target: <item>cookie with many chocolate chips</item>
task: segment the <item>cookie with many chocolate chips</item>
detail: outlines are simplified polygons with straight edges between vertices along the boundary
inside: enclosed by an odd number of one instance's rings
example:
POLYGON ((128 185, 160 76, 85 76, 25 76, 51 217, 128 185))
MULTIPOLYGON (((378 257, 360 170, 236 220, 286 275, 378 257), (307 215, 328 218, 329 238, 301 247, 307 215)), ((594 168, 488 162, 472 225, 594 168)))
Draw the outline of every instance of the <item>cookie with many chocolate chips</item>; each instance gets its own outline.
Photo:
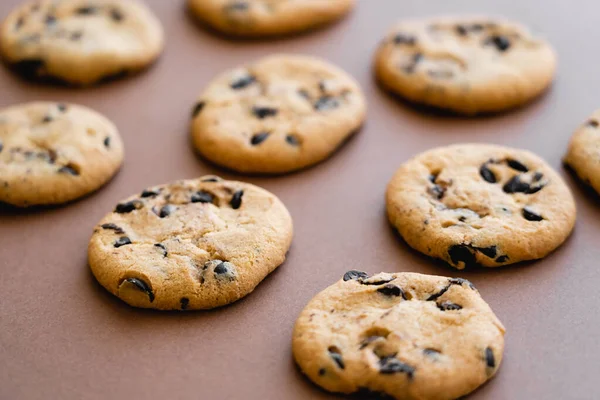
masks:
POLYGON ((0 111, 0 201, 21 207, 64 203, 76 199, 96 190, 108 181, 116 173, 123 161, 123 145, 118 132, 113 123, 93 110, 73 104, 42 102, 34 102, 9 107, 0 111))
POLYGON ((199 179, 180 181, 150 188, 119 203, 97 226, 89 244, 88 254, 90 267, 96 278, 107 290, 132 306, 165 310, 183 310, 208 309, 229 304, 247 295, 270 273, 284 261, 292 239, 292 220, 286 208, 276 196, 254 185, 207 176, 199 179))
POLYGON ((448 17, 404 21, 394 27, 381 44, 375 58, 375 72, 382 86, 409 101, 465 114, 498 112, 525 104, 542 93, 551 83, 555 74, 556 58, 554 51, 547 42, 535 37, 523 26, 513 22, 485 17, 469 17, 455 18, 448 17))
POLYGON ((387 210, 389 219, 410 246, 427 255, 441 259, 458 269, 478 265, 488 267, 495 267, 544 257, 563 243, 572 231, 576 216, 576 208, 572 194, 559 175, 543 160, 531 152, 493 145, 475 144, 461 144, 429 150, 406 162, 395 174, 387 187, 387 210))
POLYGON ((135 0, 37 0, 25 3, 14 10, 5 20, 0 31, 0 48, 4 61, 17 72, 29 79, 50 80, 77 85, 87 85, 140 70, 152 63, 161 53, 163 46, 163 32, 159 21, 145 5, 135 0))
POLYGON ((292 345, 294 357, 301 369, 314 383, 332 392, 378 395, 378 398, 447 400, 466 395, 493 377, 502 362, 505 329, 474 286, 468 280, 410 273, 382 273, 369 277, 365 272, 349 271, 343 278, 314 297, 299 315, 294 328, 292 345))
POLYGON ((229 35, 254 38, 258 37, 277 36, 301 32, 327 25, 341 18, 354 7, 355 0, 215 0, 188 0, 189 8, 199 21, 220 32, 229 35))
POLYGON ((594 189, 596 193, 600 193, 600 156, 600 111, 596 111, 588 119, 572 136, 567 152, 564 158, 564 163, 570 169, 587 185, 594 189))
POLYGON ((310 166, 327 158, 363 124, 366 111, 365 101, 359 85, 348 74, 336 67, 312 57, 296 55, 276 55, 265 58, 250 65, 225 72, 213 81, 199 98, 192 111, 192 136, 196 149, 207 159, 226 168, 246 173, 284 173, 310 166))

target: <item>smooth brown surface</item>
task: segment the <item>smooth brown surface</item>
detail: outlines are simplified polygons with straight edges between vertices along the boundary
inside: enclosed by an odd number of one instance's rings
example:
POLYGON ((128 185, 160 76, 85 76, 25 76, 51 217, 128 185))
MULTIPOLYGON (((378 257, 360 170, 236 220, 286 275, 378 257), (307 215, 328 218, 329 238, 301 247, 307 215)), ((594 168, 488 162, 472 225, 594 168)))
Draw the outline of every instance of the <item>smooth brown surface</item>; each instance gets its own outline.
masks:
MULTIPOLYGON (((199 29, 185 14, 182 0, 147 0, 165 25, 168 43, 165 54, 155 67, 140 76, 86 90, 45 87, 20 81, 2 67, 0 71, 0 106, 37 99, 79 102, 103 112, 119 126, 126 148, 126 163, 117 177, 98 193, 62 208, 20 211, 0 207, 0 399, 336 399, 316 388, 295 369, 289 344, 294 320, 311 297, 352 269, 380 272, 408 271, 465 277, 473 281, 507 328, 505 360, 496 378, 469 398, 478 399, 597 399, 596 380, 600 373, 600 315, 597 304, 600 281, 600 211, 598 200, 585 192, 561 168, 561 159, 573 130, 600 104, 600 93, 597 13, 600 8, 595 0, 573 2, 530 0, 481 1, 477 0, 446 1, 359 0, 357 10, 344 21, 326 30, 284 40, 260 42, 231 42, 199 29), (87 242, 97 221, 121 199, 150 185, 208 173, 243 179, 274 192, 286 203, 295 221, 295 238, 288 261, 244 300, 212 312, 165 313, 133 309, 109 294, 94 281, 86 262, 87 242), (412 251, 394 235, 385 218, 384 188, 398 166, 412 155, 434 146, 473 141, 497 143, 533 150, 562 172, 577 198, 579 215, 575 232, 565 245, 545 260, 504 269, 458 272, 434 262, 412 251), (361 82, 369 100, 369 117, 364 129, 330 160, 304 172, 276 178, 245 178, 218 170, 195 157, 189 142, 188 127, 190 111, 197 95, 211 78, 224 69, 277 51, 316 54, 343 67, 361 82), (559 74, 555 86, 543 99, 521 110, 495 117, 472 119, 453 118, 424 114, 383 94, 371 78, 371 57, 379 41, 396 18, 431 14, 486 11, 516 18, 545 34, 559 54, 559 74)), ((1 0, 0 16, 4 17, 19 0, 1 0)))

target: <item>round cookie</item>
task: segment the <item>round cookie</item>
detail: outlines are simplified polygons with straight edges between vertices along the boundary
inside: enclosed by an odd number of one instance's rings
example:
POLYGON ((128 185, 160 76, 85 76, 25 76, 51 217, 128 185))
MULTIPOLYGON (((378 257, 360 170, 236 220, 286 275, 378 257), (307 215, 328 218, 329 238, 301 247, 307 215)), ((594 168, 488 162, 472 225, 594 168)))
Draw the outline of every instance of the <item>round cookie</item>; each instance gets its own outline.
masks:
POLYGON ((543 160, 531 152, 493 145, 477 144, 461 144, 429 150, 406 162, 395 174, 387 187, 387 212, 390 221, 411 247, 429 256, 442 259, 457 269, 474 266, 496 267, 522 261, 542 258, 562 244, 572 231, 576 216, 576 208, 572 194, 559 175, 543 160))
POLYGON ((564 163, 585 183, 590 186, 598 193, 600 192, 600 110, 592 114, 588 121, 575 132, 570 142, 567 153, 564 158, 564 163))
POLYGON ((193 14, 202 22, 212 28, 228 35, 253 38, 284 35, 301 32, 320 27, 338 20, 348 13, 355 6, 355 0, 212 0, 188 0, 189 7, 193 14))
POLYGON ((263 59, 253 64, 226 72, 215 79, 202 94, 194 108, 191 128, 194 145, 201 155, 213 162, 232 170, 245 173, 284 173, 300 169, 317 163, 327 158, 355 132, 360 128, 365 118, 366 108, 364 97, 357 83, 341 69, 312 57, 295 55, 275 55, 263 59))
POLYGON ((64 103, 34 102, 9 107, 0 111, 0 201, 21 207, 64 203, 76 199, 96 190, 112 178, 122 164, 124 151, 122 141, 114 124, 98 113, 85 107, 64 103))
POLYGON ((276 196, 254 185, 208 176, 192 180, 184 180, 147 189, 140 194, 129 198, 122 202, 98 224, 89 244, 88 254, 90 267, 97 280, 110 292, 132 306, 165 310, 186 310, 214 308, 231 303, 249 294, 267 275, 284 262, 292 239, 292 220, 286 208, 276 196))
POLYGON ((303 372, 316 384, 331 392, 353 393, 378 395, 382 398, 443 400, 454 399, 472 392, 495 374, 502 362, 505 328, 469 280, 408 273, 381 273, 370 277, 364 272, 348 271, 342 279, 313 298, 301 313, 295 325, 292 345, 294 357, 303 372))
POLYGON ((423 104, 465 114, 498 112, 523 105, 542 93, 552 82, 556 67, 556 55, 548 43, 533 36, 528 29, 517 23, 486 17, 439 17, 439 18, 408 20, 396 25, 381 44, 375 58, 375 72, 382 86, 412 102, 423 104))
POLYGON ((135 0, 37 0, 20 5, 5 20, 0 31, 0 49, 5 62, 17 72, 30 79, 53 80, 76 85, 87 85, 143 69, 154 61, 163 49, 163 31, 159 21, 145 5, 135 0))

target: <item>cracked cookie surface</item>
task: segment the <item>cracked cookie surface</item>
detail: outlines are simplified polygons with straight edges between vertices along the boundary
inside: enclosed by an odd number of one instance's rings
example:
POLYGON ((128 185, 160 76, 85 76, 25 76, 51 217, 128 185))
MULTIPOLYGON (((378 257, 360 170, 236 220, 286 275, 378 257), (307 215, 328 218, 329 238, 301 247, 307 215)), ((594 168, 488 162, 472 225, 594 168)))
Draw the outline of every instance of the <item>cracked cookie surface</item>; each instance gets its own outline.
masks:
POLYGON ((339 68, 311 57, 296 55, 275 55, 260 60, 250 65, 225 72, 214 80, 202 94, 193 108, 191 130, 195 147, 205 158, 226 168, 246 173, 283 173, 296 170, 318 163, 329 156, 360 128, 365 118, 366 106, 363 94, 356 81, 339 68))
POLYGON ((37 205, 61 204, 76 199, 94 191, 107 182, 118 170, 123 160, 123 145, 116 127, 107 118, 88 108, 72 104, 44 102, 33 102, 13 106, 0 110, 0 201, 22 207, 37 205))
POLYGON ((413 102, 466 114, 498 112, 523 105, 541 94, 552 82, 556 67, 556 55, 548 43, 532 35, 527 28, 517 23, 488 17, 465 17, 461 18, 441 17, 429 19, 407 20, 396 25, 380 45, 375 58, 375 68, 378 79, 385 88, 413 102))
POLYGON ((286 208, 276 196, 254 185, 209 176, 191 180, 184 180, 150 188, 121 202, 98 224, 90 241, 88 252, 90 267, 97 280, 109 291, 132 306, 168 310, 210 309, 231 303, 247 295, 270 273, 283 263, 292 240, 292 220, 286 208))
POLYGON ((191 10, 198 19, 212 28, 225 34, 243 37, 260 37, 284 35, 301 32, 320 27, 338 20, 350 11, 354 6, 356 0, 188 0, 188 4, 191 10))
POLYGON ((600 110, 593 113, 583 125, 573 134, 566 154, 564 158, 564 162, 577 176, 581 181, 590 186, 598 193, 600 192, 600 110))
POLYGON ((316 384, 332 392, 374 394, 384 398, 407 399, 431 399, 440 400, 457 398, 473 391, 496 373, 502 361, 505 329, 474 286, 468 280, 410 273, 380 273, 371 277, 361 271, 348 271, 343 278, 314 297, 302 311, 295 324, 292 344, 294 357, 303 372, 316 384))
POLYGON ((459 269, 474 266, 495 267, 544 257, 563 243, 572 231, 576 216, 576 208, 572 194, 560 176, 543 160, 531 152, 494 145, 476 144, 462 144, 433 149, 418 155, 401 166, 387 186, 387 213, 390 221, 409 245, 424 254, 441 259, 459 269))
POLYGON ((162 28, 159 21, 145 5, 135 0, 37 0, 25 3, 14 10, 5 20, 1 28, 0 45, 4 60, 18 73, 29 79, 52 80, 75 85, 90 85, 102 80, 120 76, 143 69, 154 61, 162 51, 164 38, 162 28))

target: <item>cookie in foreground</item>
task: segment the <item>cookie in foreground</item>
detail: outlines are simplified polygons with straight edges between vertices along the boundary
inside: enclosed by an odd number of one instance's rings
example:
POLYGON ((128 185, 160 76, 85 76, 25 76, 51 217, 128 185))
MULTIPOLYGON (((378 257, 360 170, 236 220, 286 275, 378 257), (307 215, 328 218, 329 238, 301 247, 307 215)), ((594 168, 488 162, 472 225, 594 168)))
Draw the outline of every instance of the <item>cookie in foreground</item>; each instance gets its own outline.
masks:
POLYGON ((457 398, 471 392, 494 376, 500 366, 503 357, 505 329, 473 284, 464 279, 408 273, 381 273, 371 276, 359 271, 348 271, 343 278, 314 297, 302 311, 295 324, 292 345, 294 358, 305 375, 315 383, 328 391, 350 394, 376 394, 382 398, 443 400, 457 398))
POLYGON ((121 202, 96 226, 88 247, 89 265, 98 282, 110 292, 132 306, 165 310, 189 310, 214 308, 231 303, 249 294, 270 273, 283 263, 291 243, 293 230, 291 217, 283 203, 274 195, 261 188, 247 183, 223 180, 212 175, 196 179, 183 180, 150 188, 121 202))

